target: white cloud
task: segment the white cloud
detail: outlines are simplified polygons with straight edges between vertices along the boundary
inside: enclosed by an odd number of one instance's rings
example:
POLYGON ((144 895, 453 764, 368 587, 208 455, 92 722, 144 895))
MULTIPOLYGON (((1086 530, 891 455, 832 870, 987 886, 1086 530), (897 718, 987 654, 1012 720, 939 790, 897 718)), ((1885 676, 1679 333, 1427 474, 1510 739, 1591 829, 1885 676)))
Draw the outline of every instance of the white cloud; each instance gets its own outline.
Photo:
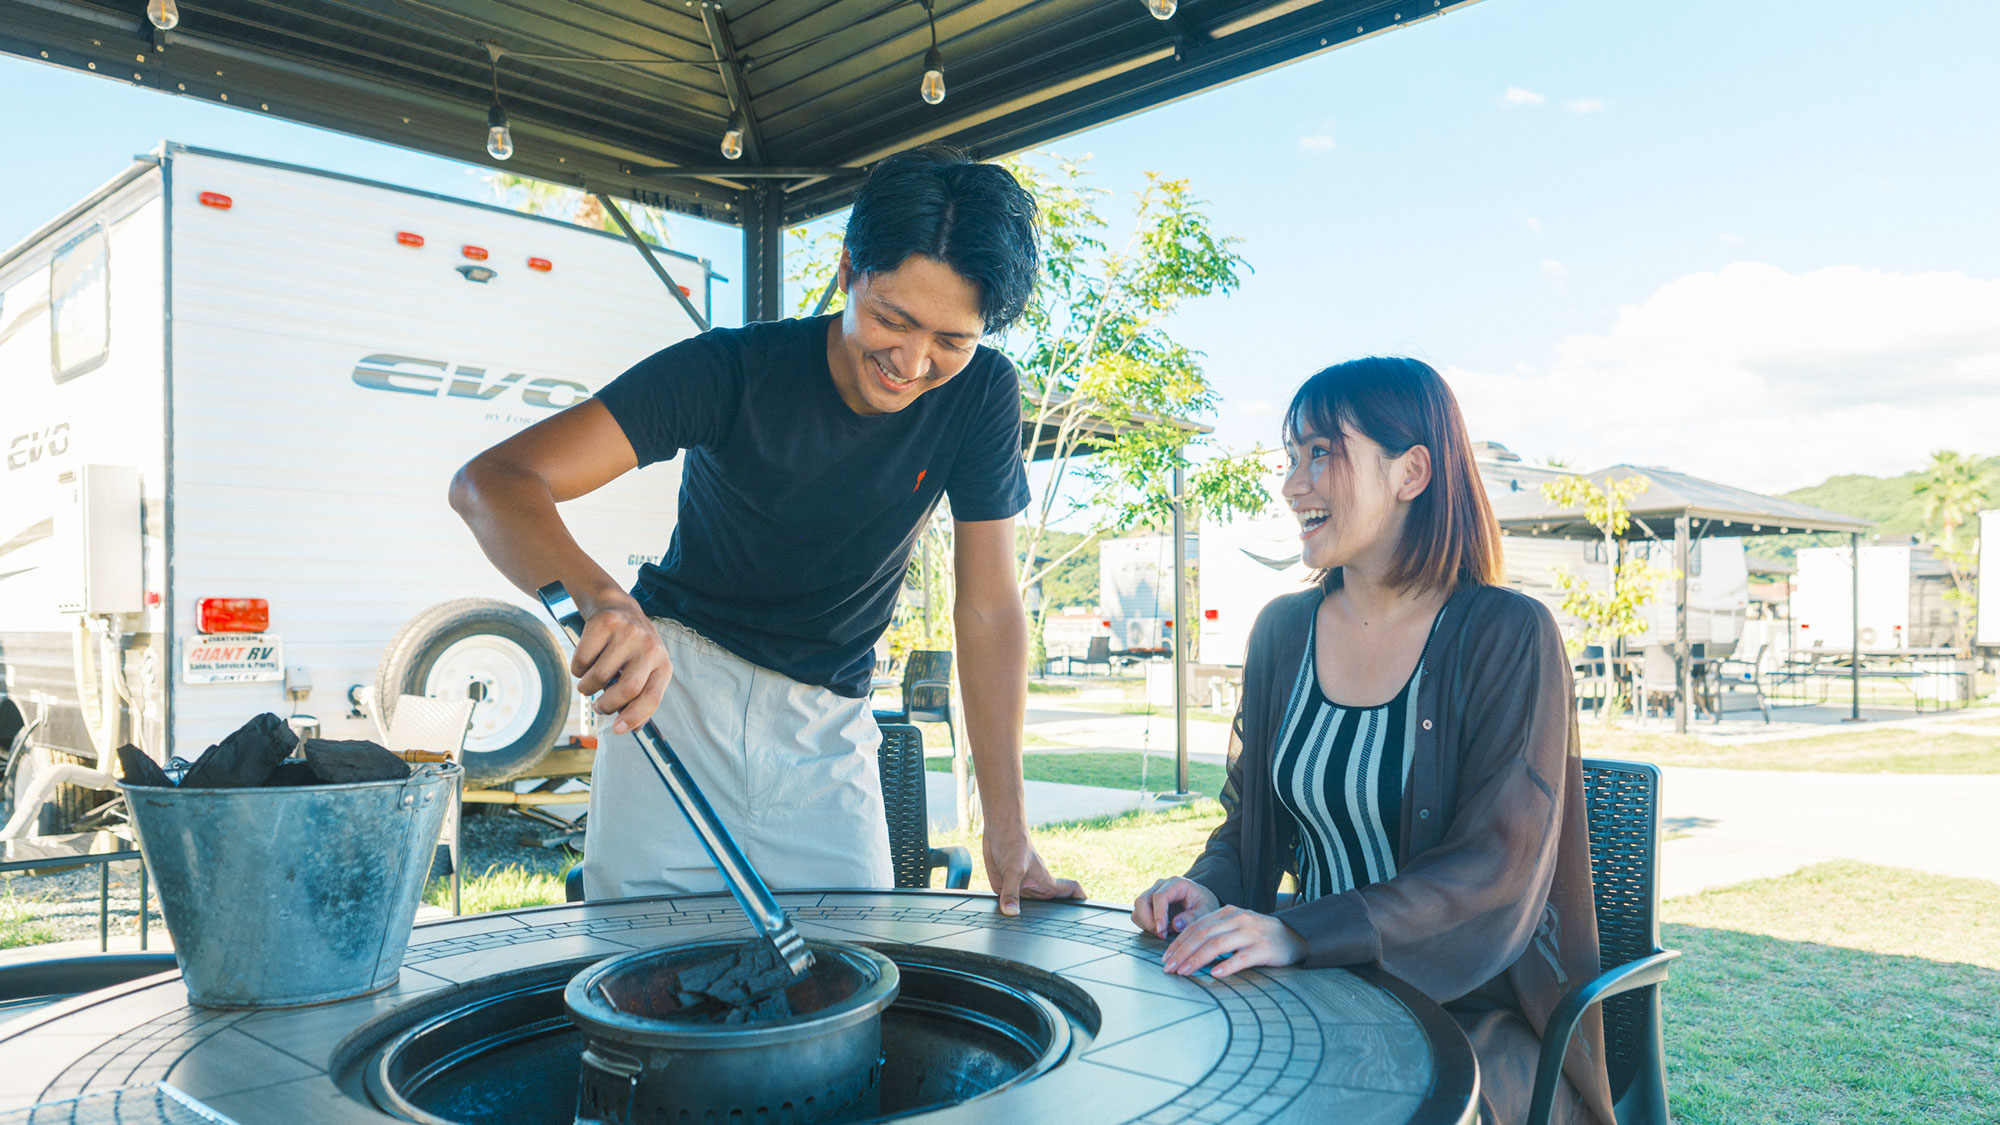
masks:
POLYGON ((1605 104, 1601 99, 1593 98, 1569 100, 1565 106, 1571 112, 1580 114, 1599 113, 1604 112, 1606 108, 1605 104))
POLYGON ((1336 146, 1335 139, 1325 133, 1317 133, 1299 137, 1297 147, 1300 152, 1323 153, 1333 150, 1336 146))
POLYGON ((1520 105, 1542 105, 1546 100, 1544 95, 1519 87, 1509 87, 1503 96, 1504 101, 1509 104, 1520 105))
POLYGON ((1551 277, 1562 277, 1567 271, 1560 261, 1551 258, 1542 260, 1539 267, 1543 273, 1551 277))
POLYGON ((1718 241, 1724 245, 1739 246, 1743 244, 1744 238, 1739 234, 1731 232, 1724 232, 1718 235, 1718 241))
POLYGON ((1526 225, 1531 232, 1538 234, 1542 232, 1542 225, 1541 221, 1538 217, 1530 216, 1526 218, 1526 225))
POLYGON ((1564 338, 1541 369, 1504 373, 1446 370, 1475 434, 1521 449, 1565 449, 1586 469, 1616 463, 1657 464, 1761 491, 1783 491, 1845 472, 1891 475, 1917 468, 1939 447, 1981 454, 2000 453, 2000 281, 1949 273, 1899 274, 1841 265, 1798 275, 1761 263, 1737 262, 1714 272, 1691 274, 1664 285, 1641 304, 1622 309, 1607 330, 1564 338))

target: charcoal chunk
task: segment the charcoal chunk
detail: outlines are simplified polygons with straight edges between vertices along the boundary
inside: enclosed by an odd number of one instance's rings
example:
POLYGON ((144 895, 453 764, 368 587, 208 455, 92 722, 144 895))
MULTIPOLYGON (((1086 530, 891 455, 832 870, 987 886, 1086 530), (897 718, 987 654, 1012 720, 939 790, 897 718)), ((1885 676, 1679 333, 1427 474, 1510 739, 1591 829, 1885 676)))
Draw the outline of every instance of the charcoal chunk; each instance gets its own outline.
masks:
POLYGON ((223 740, 205 750, 182 779, 182 788, 243 788, 260 786, 277 766, 292 752, 299 739, 283 719, 270 712, 255 717, 223 740))
POLYGON ((794 1014, 785 990, 796 981, 789 968, 768 945, 758 941, 679 970, 678 979, 679 1019, 724 1024, 755 1022, 788 1018, 794 1014))
POLYGON ((364 740, 341 740, 307 739, 303 754, 315 773, 326 783, 336 784, 404 779, 411 773, 409 764, 377 743, 364 740))
POLYGON ((165 787, 173 784, 162 768, 134 744, 125 744, 116 750, 122 778, 127 784, 133 785, 165 787))
POLYGON ((307 761, 298 759, 287 759, 279 764, 264 782, 263 787, 288 787, 311 786, 325 784, 324 780, 318 775, 307 761))

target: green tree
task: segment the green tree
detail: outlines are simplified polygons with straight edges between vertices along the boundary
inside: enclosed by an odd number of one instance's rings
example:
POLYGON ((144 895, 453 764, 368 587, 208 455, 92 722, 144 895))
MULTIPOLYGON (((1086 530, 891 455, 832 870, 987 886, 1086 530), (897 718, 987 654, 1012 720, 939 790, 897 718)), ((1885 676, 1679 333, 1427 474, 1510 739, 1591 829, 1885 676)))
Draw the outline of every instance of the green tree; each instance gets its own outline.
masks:
MULTIPOLYGON (((1580 475, 1568 475, 1541 484, 1543 497, 1562 508, 1582 508, 1587 519, 1603 534, 1605 557, 1612 573, 1608 588, 1600 588, 1562 566, 1554 567, 1553 583, 1563 596, 1559 607, 1578 621, 1579 630, 1565 641, 1573 655, 1590 643, 1608 647, 1620 637, 1638 635, 1648 626, 1641 612, 1656 596, 1662 583, 1679 572, 1654 566, 1642 555, 1625 556, 1620 538, 1631 523, 1626 501, 1650 487, 1648 479, 1640 475, 1599 483, 1580 475)), ((1619 709, 1617 687, 1609 659, 1601 665, 1604 704, 1600 716, 1608 726, 1619 709)))
MULTIPOLYGON (((508 173, 493 172, 483 178, 494 201, 500 205, 528 214, 554 218, 592 229, 623 235, 623 231, 595 196, 577 189, 508 173)), ((672 243, 665 213, 639 204, 627 203, 620 207, 635 229, 647 242, 660 247, 670 247, 672 243)))
POLYGON ((1930 464, 1913 485, 1912 491, 1922 504, 1922 533, 1949 568, 1953 586, 1945 595, 1953 605, 1954 645, 1962 656, 1970 656, 1970 641, 1976 610, 1973 575, 1977 560, 1977 537, 1961 540, 1960 532, 1986 504, 1988 482, 1978 461, 1955 451, 1941 450, 1932 452, 1930 464))

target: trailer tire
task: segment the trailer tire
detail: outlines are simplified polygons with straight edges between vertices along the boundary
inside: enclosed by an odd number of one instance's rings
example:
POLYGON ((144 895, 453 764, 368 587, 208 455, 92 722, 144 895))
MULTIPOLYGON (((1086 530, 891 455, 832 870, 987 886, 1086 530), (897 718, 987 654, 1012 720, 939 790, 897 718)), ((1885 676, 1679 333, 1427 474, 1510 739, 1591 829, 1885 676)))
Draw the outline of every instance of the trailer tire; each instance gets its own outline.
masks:
POLYGON ((386 730, 401 694, 450 696, 479 682, 485 687, 483 700, 476 706, 463 757, 467 785, 493 785, 527 773, 547 755, 567 722, 572 686, 565 656, 550 628, 524 609, 496 599, 468 598, 439 603, 421 612, 404 625, 383 653, 377 668, 374 701, 386 730))

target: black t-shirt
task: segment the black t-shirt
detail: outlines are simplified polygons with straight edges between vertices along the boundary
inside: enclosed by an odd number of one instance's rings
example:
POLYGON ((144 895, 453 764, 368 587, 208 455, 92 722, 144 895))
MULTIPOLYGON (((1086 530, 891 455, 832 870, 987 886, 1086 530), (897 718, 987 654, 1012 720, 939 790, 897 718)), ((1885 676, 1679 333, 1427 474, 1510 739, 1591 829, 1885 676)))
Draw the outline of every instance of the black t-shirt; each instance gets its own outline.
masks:
POLYGON ((865 417, 850 410, 833 385, 826 355, 830 316, 713 330, 658 351, 604 387, 597 395, 624 431, 643 467, 686 450, 677 523, 662 563, 642 566, 633 593, 648 614, 679 620, 752 663, 853 698, 869 694, 874 644, 888 624, 911 553, 940 496, 949 496, 954 519, 980 521, 1012 517, 1025 507, 1029 494, 1021 459, 1019 378, 1007 357, 983 345, 959 375, 895 413, 865 417))

